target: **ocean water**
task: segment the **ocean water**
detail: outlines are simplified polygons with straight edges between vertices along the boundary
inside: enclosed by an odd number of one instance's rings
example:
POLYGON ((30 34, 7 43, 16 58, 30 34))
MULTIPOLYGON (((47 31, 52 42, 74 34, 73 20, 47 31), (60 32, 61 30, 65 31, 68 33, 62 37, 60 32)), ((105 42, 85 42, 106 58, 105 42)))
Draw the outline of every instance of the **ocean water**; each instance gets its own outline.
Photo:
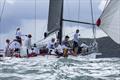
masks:
POLYGON ((3 62, 2 60, 0 63, 0 80, 120 80, 120 59, 118 58, 107 58, 93 59, 87 58, 75 57, 71 56, 67 58, 57 58, 54 56, 38 56, 40 57, 30 58, 20 58, 22 59, 14 58, 5 58, 3 62))

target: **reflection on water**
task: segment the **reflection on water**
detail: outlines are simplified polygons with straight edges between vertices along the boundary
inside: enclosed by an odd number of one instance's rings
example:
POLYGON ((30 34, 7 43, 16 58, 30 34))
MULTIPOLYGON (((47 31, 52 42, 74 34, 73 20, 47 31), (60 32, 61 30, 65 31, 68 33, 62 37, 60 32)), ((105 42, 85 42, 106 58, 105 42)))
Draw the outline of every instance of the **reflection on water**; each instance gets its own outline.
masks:
POLYGON ((13 58, 7 59, 2 62, 0 62, 0 80, 120 80, 120 59, 116 58, 98 59, 83 59, 78 56, 78 57, 61 58, 57 58, 53 56, 38 56, 40 57, 25 59, 17 59, 13 58))

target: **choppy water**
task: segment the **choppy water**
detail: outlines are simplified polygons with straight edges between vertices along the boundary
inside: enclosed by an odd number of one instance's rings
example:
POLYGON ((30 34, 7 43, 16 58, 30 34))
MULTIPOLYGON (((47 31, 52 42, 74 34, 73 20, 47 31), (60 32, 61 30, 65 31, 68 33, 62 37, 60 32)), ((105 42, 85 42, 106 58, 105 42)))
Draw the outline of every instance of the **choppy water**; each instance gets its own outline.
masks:
POLYGON ((40 57, 25 59, 18 59, 14 58, 10 59, 7 59, 2 62, 0 62, 0 80, 120 80, 120 59, 116 58, 98 59, 83 59, 79 57, 60 58, 59 59, 55 57, 51 56, 44 56, 46 57, 41 56, 40 57))

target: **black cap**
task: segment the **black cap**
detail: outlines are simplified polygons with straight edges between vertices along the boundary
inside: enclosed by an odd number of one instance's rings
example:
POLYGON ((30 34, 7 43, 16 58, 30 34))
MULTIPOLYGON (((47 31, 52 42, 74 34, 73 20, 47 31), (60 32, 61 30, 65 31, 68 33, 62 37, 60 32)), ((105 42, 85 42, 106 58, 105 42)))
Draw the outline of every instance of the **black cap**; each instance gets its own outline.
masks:
POLYGON ((30 34, 28 34, 28 37, 31 38, 33 36, 30 34))
POLYGON ((35 45, 34 43, 34 47, 37 47, 36 43, 35 45))
POLYGON ((69 38, 68 34, 66 37, 65 35, 65 38, 69 38))
POLYGON ((17 28, 17 30, 20 30, 20 28, 17 28))
POLYGON ((79 29, 77 29, 76 32, 79 32, 79 29))
POLYGON ((11 41, 9 39, 5 39, 7 40, 5 41, 9 43, 11 41))

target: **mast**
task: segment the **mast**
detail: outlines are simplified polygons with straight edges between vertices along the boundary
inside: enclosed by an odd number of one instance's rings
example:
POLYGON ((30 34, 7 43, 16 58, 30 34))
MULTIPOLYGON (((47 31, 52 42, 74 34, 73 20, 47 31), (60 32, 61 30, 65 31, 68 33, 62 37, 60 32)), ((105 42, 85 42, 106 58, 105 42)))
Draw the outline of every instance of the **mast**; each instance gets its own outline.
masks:
POLYGON ((63 14, 64 4, 64 0, 62 2, 62 7, 61 11, 62 9, 61 13, 61 17, 60 24, 60 28, 58 34, 59 37, 58 37, 61 45, 62 41, 62 39, 63 35, 62 37, 63 33, 63 14))
POLYGON ((93 41, 95 52, 98 52, 98 47, 96 39, 96 26, 94 24, 93 26, 94 22, 94 18, 93 5, 92 0, 90 0, 91 13, 91 19, 93 24, 92 23, 93 28, 93 34, 94 38, 93 41))
POLYGON ((92 21, 93 25, 92 23, 93 29, 94 42, 96 42, 96 28, 94 24, 93 26, 94 22, 94 16, 92 15, 94 15, 93 11, 93 7, 92 0, 90 0, 91 10, 91 17, 92 21))

